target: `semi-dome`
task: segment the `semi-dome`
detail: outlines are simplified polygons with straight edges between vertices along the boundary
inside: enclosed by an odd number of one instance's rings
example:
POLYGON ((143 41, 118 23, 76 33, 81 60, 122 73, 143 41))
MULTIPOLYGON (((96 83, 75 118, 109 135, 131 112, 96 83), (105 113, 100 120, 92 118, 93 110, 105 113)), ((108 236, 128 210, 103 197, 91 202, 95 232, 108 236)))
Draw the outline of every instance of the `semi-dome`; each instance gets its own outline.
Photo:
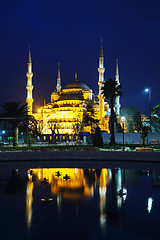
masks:
POLYGON ((70 94, 66 93, 62 93, 59 98, 59 101, 70 100, 82 100, 83 102, 84 99, 83 94, 79 93, 73 94, 75 93, 70 94))

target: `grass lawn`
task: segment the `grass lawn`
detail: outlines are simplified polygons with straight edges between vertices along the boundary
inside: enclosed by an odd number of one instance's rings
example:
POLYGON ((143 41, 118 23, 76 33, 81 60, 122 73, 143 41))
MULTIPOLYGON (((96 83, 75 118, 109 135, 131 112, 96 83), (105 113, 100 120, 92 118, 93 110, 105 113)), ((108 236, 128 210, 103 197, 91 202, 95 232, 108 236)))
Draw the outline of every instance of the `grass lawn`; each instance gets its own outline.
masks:
MULTIPOLYGON (((48 144, 50 145, 34 146, 19 146, 15 147, 9 146, 0 146, 0 152, 4 152, 23 151, 62 151, 123 151, 123 145, 121 144, 117 144, 113 146, 108 144, 103 146, 104 147, 96 147, 92 145, 79 145, 81 144, 75 145, 55 145, 48 144)), ((140 144, 126 144, 125 147, 125 151, 136 151, 137 148, 142 147, 144 147, 140 144)), ((147 144, 149 145, 145 145, 145 147, 153 148, 153 151, 160 151, 160 144, 147 144)))

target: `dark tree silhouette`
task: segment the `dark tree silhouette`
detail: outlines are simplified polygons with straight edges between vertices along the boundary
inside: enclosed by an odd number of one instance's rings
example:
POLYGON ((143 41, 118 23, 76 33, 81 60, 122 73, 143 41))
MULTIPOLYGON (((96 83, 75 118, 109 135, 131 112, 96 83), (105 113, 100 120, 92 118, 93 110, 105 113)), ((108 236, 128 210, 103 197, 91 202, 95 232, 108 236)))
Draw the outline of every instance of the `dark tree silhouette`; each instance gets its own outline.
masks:
POLYGON ((25 139, 26 143, 28 141, 30 146, 30 141, 34 141, 37 137, 38 136, 40 136, 40 132, 38 130, 37 125, 38 127, 38 123, 37 121, 33 115, 27 115, 27 117, 26 115, 21 123, 20 121, 18 125, 19 131, 20 131, 24 132, 26 136, 25 135, 25 139))
POLYGON ((22 105, 21 102, 7 102, 3 105, 1 105, 1 109, 2 108, 0 113, 0 117, 5 119, 6 120, 10 121, 13 125, 13 146, 17 146, 18 144, 18 127, 20 123, 24 121, 25 118, 28 118, 27 105, 27 104, 22 105))
POLYGON ((91 104, 87 104, 86 108, 83 113, 83 122, 84 126, 91 126, 91 133, 93 133, 93 126, 98 124, 99 120, 97 119, 95 119, 95 115, 93 107, 92 108, 91 104))
POLYGON ((102 147, 103 145, 103 140, 99 126, 97 126, 95 131, 93 143, 94 146, 102 147))
POLYGON ((102 88, 102 94, 103 94, 105 98, 110 99, 110 103, 111 111, 110 120, 109 120, 111 136, 110 144, 114 145, 115 143, 114 125, 114 124, 116 121, 116 115, 114 111, 114 101, 116 96, 120 96, 122 95, 122 91, 121 90, 122 86, 115 80, 111 79, 107 79, 109 80, 105 82, 103 87, 102 88))
POLYGON ((142 134, 141 134, 143 142, 143 147, 145 144, 145 139, 147 136, 149 132, 150 128, 146 126, 143 126, 142 129, 142 134))

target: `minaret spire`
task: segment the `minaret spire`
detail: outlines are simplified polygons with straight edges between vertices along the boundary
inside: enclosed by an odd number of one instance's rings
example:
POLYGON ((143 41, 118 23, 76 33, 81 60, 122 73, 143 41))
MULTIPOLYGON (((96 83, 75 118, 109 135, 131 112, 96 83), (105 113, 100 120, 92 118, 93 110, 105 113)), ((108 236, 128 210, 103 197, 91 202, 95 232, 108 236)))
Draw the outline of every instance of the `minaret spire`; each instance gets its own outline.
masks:
POLYGON ((28 71, 26 75, 27 77, 27 87, 26 85, 27 92, 27 96, 26 100, 28 109, 28 114, 32 114, 32 106, 34 99, 33 101, 32 94, 33 87, 32 82, 32 76, 33 78, 32 67, 31 57, 30 44, 29 46, 28 61, 28 71))
POLYGON ((30 43, 29 45, 29 50, 28 59, 28 63, 31 63, 31 56, 30 47, 30 43))
MULTIPOLYGON (((116 96, 115 101, 115 111, 116 115, 120 115, 120 105, 121 107, 120 102, 120 96, 116 96)), ((119 80, 119 76, 118 61, 118 57, 116 60, 116 70, 115 79, 118 85, 120 84, 119 80)))
POLYGON ((103 47, 102 38, 101 36, 101 41, 100 54, 100 58, 103 58, 103 47))
POLYGON ((99 59, 99 66, 98 70, 99 74, 99 79, 98 83, 99 87, 99 92, 98 96, 99 100, 99 119, 101 120, 104 116, 104 96, 102 94, 102 90, 101 90, 104 85, 104 71, 105 73, 104 63, 103 50, 102 37, 101 40, 100 54, 99 59))
POLYGON ((118 57, 116 60, 116 71, 115 78, 118 83, 119 83, 119 74, 118 61, 118 57))
POLYGON ((61 89, 61 83, 60 70, 60 64, 58 61, 58 70, 57 79, 57 83, 56 90, 57 88, 57 93, 59 93, 61 89))

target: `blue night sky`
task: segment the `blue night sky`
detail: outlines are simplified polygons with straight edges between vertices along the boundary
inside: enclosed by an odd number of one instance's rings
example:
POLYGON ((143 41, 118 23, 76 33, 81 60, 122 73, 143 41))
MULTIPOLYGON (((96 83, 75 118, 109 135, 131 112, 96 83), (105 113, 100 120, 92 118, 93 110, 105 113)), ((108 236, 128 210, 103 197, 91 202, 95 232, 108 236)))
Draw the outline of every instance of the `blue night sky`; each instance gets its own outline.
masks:
POLYGON ((140 111, 145 114, 149 114, 149 102, 147 93, 144 93, 144 89, 148 87, 152 88, 152 107, 160 102, 159 96, 160 82, 160 16, 159 12, 160 6, 160 2, 152 0, 103 0, 99 1, 83 0, 79 1, 61 0, 48 0, 16 1, 1 0, 0 11, 0 27, 1 31, 0 44, 0 50, 1 54, 0 63, 1 68, 0 75, 0 84, 1 88, 0 101, 0 105, 7 101, 20 101, 25 102, 26 94, 26 78, 28 54, 28 47, 30 42, 33 67, 33 83, 34 87, 33 94, 35 112, 42 103, 44 99, 49 103, 51 94, 54 90, 56 85, 57 69, 58 61, 60 61, 62 86, 74 80, 74 73, 78 72, 78 81, 85 82, 94 92, 98 92, 98 62, 100 47, 100 39, 103 38, 103 44, 105 64, 105 81, 109 78, 114 78, 115 74, 116 57, 119 59, 119 64, 120 82, 122 85, 124 94, 121 99, 121 103, 122 107, 129 105, 138 107, 140 111))

